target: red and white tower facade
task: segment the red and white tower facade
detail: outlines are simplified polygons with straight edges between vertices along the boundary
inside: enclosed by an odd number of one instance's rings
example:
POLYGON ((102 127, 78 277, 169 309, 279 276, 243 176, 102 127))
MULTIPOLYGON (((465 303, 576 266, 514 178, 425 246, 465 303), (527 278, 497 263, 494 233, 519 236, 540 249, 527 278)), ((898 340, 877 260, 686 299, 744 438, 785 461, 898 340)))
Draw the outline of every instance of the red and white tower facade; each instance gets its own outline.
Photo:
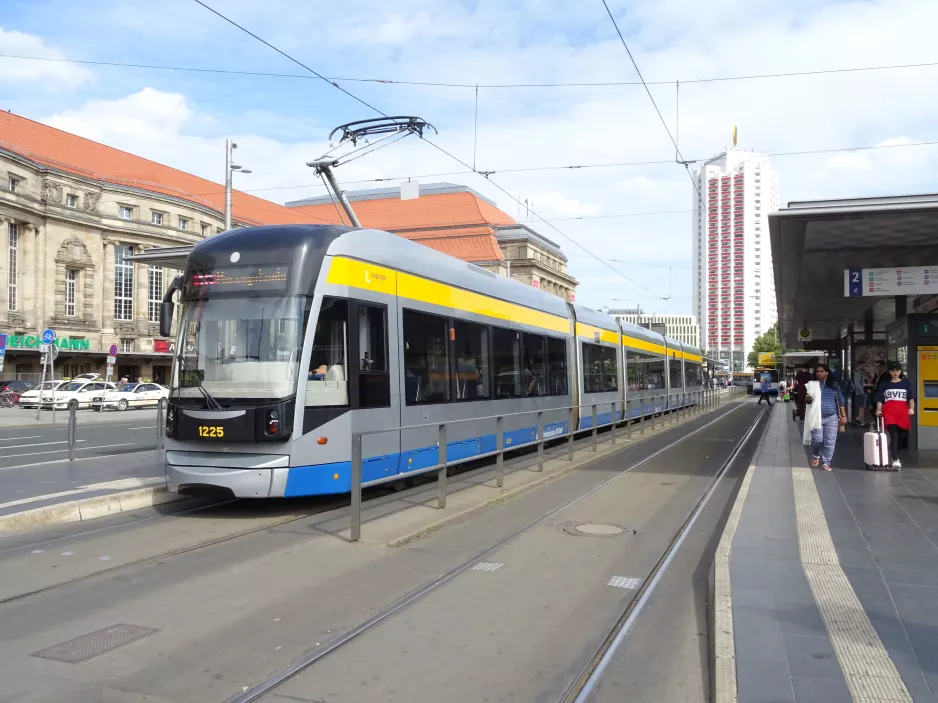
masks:
POLYGON ((727 362, 732 370, 743 370, 755 339, 777 321, 775 290, 767 215, 778 210, 778 176, 766 154, 743 151, 733 148, 713 157, 695 172, 693 236, 693 308, 700 325, 701 345, 711 357, 727 362))

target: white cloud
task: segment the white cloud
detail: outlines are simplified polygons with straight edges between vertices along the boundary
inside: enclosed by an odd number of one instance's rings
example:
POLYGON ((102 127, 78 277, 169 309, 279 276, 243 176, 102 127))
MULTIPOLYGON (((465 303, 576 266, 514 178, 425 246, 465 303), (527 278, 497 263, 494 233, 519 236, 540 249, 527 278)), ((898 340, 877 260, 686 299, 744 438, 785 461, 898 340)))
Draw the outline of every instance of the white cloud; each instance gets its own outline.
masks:
POLYGON ((826 161, 825 166, 830 169, 837 169, 857 171, 867 171, 873 169, 873 164, 868 154, 864 151, 852 151, 835 155, 826 161))
MULTIPOLYGON (((56 61, 43 61, 12 58, 3 58, 0 73, 0 83, 36 83, 49 88, 74 88, 94 80, 94 74, 84 66, 56 61)), ((47 46, 42 38, 38 36, 0 27, 0 53, 12 56, 31 56, 52 59, 61 59, 66 58, 64 53, 55 47, 47 46)))
MULTIPOLYGON (((644 75, 650 80, 680 79, 680 146, 685 159, 707 159, 729 141, 732 125, 739 125, 740 148, 787 152, 938 140, 938 92, 920 88, 938 74, 934 68, 690 84, 687 79, 930 61, 931 30, 938 22, 938 4, 914 0, 871 0, 828 3, 714 0, 703 14, 686 12, 686 0, 630 0, 612 5, 644 75)), ((391 5, 370 0, 342 7, 326 18, 290 0, 270 0, 262 5, 232 0, 231 14, 258 33, 328 75, 363 76, 462 83, 527 83, 635 80, 634 72, 601 7, 561 0, 480 0, 471 4, 443 0, 401 0, 391 5)), ((255 172, 237 180, 246 189, 314 183, 305 162, 325 151, 324 137, 336 123, 372 115, 334 90, 297 117, 306 86, 285 82, 281 102, 271 80, 258 79, 258 92, 241 91, 237 114, 229 114, 218 90, 171 92, 143 89, 115 100, 93 102, 51 115, 50 123, 218 181, 223 175, 223 141, 231 132, 239 144, 238 158, 255 172)), ((480 169, 671 160, 675 152, 642 86, 480 89, 476 162, 480 169)), ((604 215, 600 218, 557 222, 557 228, 603 258, 687 266, 691 255, 690 213, 630 218, 605 217, 621 213, 690 209, 692 186, 682 165, 494 173, 491 179, 550 218, 604 215)), ((777 157, 782 201, 934 190, 938 184, 929 166, 938 147, 909 147, 777 157)), ((471 164, 474 152, 474 89, 342 84, 390 114, 420 114, 441 129, 434 141, 471 164)), ((640 297, 650 294, 593 260, 547 225, 535 226, 571 256, 570 272, 583 281, 577 298, 595 303, 614 298, 662 311, 689 310, 690 273, 674 271, 672 304, 640 297)), ((414 138, 338 169, 340 181, 460 171, 464 168, 414 138)), ((212 60, 235 69, 261 56, 262 70, 284 70, 277 55, 237 34, 237 55, 219 53, 212 60)), ((484 178, 469 174, 439 178, 474 187, 516 218, 519 206, 484 178)), ((668 291, 660 269, 615 265, 632 279, 661 294, 668 291)), ((159 35, 159 49, 185 63, 204 65, 187 53, 201 42, 159 35)), ((650 90, 674 135, 675 87, 653 85, 650 90)), ((322 188, 287 188, 257 193, 278 202, 324 193, 322 188)), ((153 74, 126 72, 124 77, 144 81, 153 74)), ((157 42, 141 29, 133 38, 157 42)), ((235 31, 206 23, 209 32, 235 31)))
POLYGON ((582 202, 578 199, 569 197, 562 193, 555 190, 535 193, 526 197, 537 213, 549 219, 556 217, 563 218, 589 216, 600 214, 600 208, 595 204, 582 202))

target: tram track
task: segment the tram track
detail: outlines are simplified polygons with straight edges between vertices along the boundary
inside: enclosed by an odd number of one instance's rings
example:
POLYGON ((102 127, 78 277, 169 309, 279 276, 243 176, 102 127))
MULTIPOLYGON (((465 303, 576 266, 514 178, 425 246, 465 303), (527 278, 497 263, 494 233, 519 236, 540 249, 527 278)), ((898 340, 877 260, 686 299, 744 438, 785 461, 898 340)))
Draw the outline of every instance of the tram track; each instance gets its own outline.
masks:
MULTIPOLYGON (((270 520, 220 536, 195 542, 98 569, 72 578, 10 595, 0 597, 0 606, 20 601, 133 568, 230 542, 268 530, 284 526, 348 506, 348 496, 338 496, 331 500, 301 513, 270 520)), ((227 498, 218 501, 170 512, 54 537, 47 537, 0 550, 0 557, 26 552, 77 539, 164 522, 229 506, 248 505, 256 502, 249 499, 227 498)), ((616 476, 613 480, 631 471, 723 418, 742 405, 735 405, 704 425, 635 464, 616 476)), ((373 493, 365 502, 378 506, 383 498, 399 497, 399 489, 394 483, 369 489, 373 493)), ((492 463, 491 456, 451 467, 451 476, 475 470, 492 463)), ((409 478, 407 491, 418 490, 435 481, 432 475, 409 478)), ((519 456, 535 452, 535 447, 520 447, 511 454, 519 456)), ((545 443, 546 447, 566 445, 566 437, 545 443)), ((578 434, 577 441, 591 442, 589 430, 578 434)), ((485 550, 486 554, 497 548, 500 543, 485 550)), ((558 509, 568 507, 579 501, 574 501, 558 509)), ((580 497, 587 498, 595 490, 580 497)))
MULTIPOLYGON (((389 618, 420 601, 474 566, 496 551, 571 507, 587 499, 691 438, 700 434, 746 404, 741 403, 733 406, 713 419, 646 456, 585 492, 528 522, 478 551, 441 575, 427 581, 344 633, 295 659, 292 663, 256 685, 229 699, 227 703, 251 703, 261 700, 311 667, 321 662, 348 644, 372 630, 389 618)), ((730 457, 718 470, 692 512, 655 567, 658 573, 666 570, 668 560, 667 553, 673 553, 679 548, 682 534, 686 534, 726 470, 733 462, 764 416, 764 412, 759 414, 744 437, 736 445, 730 457)), ((635 603, 648 589, 638 592, 630 603, 635 603)), ((649 585, 655 576, 651 575, 644 582, 649 585)), ((612 629, 617 633, 621 631, 620 627, 612 629)))
POLYGON ((721 481, 727 474, 767 416, 767 409, 763 409, 712 478, 690 513, 666 547, 650 572, 603 639, 585 666, 559 699, 557 703, 588 703, 610 664, 616 656, 636 621, 653 595, 675 556, 706 507, 721 481))

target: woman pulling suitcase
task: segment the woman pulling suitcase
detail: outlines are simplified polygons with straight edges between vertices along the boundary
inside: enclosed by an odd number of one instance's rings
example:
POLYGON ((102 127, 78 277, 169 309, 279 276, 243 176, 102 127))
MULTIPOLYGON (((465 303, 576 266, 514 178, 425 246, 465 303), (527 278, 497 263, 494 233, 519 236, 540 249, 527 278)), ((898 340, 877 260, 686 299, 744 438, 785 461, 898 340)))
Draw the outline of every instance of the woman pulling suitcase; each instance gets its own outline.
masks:
POLYGON ((893 470, 901 470, 900 452, 910 430, 910 417, 914 415, 915 407, 914 391, 910 383, 902 375, 902 367, 898 361, 890 361, 887 366, 889 381, 880 384, 876 390, 876 415, 882 417, 889 439, 889 448, 893 460, 891 466, 893 470))

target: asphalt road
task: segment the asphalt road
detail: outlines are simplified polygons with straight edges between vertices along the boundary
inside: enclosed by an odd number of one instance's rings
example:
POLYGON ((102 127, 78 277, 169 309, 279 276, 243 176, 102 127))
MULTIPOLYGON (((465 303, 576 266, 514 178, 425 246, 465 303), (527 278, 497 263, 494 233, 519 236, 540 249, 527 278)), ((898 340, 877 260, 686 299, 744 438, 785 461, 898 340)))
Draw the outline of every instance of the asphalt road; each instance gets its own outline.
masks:
MULTIPOLYGON (((37 507, 58 494, 87 488, 87 492, 106 489, 103 485, 119 481, 114 487, 132 487, 133 482, 126 480, 161 476, 163 472, 162 458, 157 450, 156 412, 148 410, 104 414, 85 411, 78 411, 75 456, 73 462, 68 459, 67 413, 57 413, 56 424, 51 424, 51 413, 43 411, 42 424, 35 422, 35 412, 15 408, 9 412, 28 415, 33 421, 32 425, 21 427, 0 426, 0 514, 25 507, 37 507)), ((11 422, 7 412, 3 420, 11 422)))
MULTIPOLYGON (((760 410, 749 406, 732 411, 695 436, 687 431, 715 419, 706 415, 502 503, 493 499, 483 511, 396 549, 386 547, 387 537, 353 546, 334 536, 349 520, 343 509, 317 513, 310 502, 243 502, 18 546, 0 541, 0 572, 11 575, 0 588, 0 675, 11 701, 40 702, 225 701, 346 632, 419 586, 480 557, 488 568, 463 571, 273 692, 265 701, 485 701, 555 701, 584 664, 635 591, 613 580, 643 580, 718 468, 760 410), (118 625, 142 628, 141 639, 86 661, 68 665, 36 654, 48 647, 118 625), (566 528, 591 522, 634 529, 614 538, 575 536, 566 528), (662 452, 628 474, 622 470, 685 435, 687 440, 662 452), (298 514, 294 522, 277 524, 283 510, 298 514), (252 531, 226 541, 222 538, 245 527, 252 531), (499 545, 481 558, 480 549, 499 545)), ((706 640, 698 639, 699 598, 663 587, 651 610, 670 609, 673 597, 686 599, 679 616, 682 666, 669 666, 669 677, 682 676, 678 686, 662 691, 653 661, 646 657, 642 681, 616 666, 609 684, 622 694, 615 700, 704 700, 705 682, 699 671, 706 640)), ((673 645, 657 620, 633 644, 661 653, 673 645)), ((669 581, 677 586, 698 569, 699 545, 693 545, 669 581)), ((714 516, 721 514, 732 494, 728 489, 712 501, 714 516)), ((402 500, 420 510, 429 497, 402 492, 402 500)), ((710 517, 698 526, 705 544, 719 520, 710 517)))

